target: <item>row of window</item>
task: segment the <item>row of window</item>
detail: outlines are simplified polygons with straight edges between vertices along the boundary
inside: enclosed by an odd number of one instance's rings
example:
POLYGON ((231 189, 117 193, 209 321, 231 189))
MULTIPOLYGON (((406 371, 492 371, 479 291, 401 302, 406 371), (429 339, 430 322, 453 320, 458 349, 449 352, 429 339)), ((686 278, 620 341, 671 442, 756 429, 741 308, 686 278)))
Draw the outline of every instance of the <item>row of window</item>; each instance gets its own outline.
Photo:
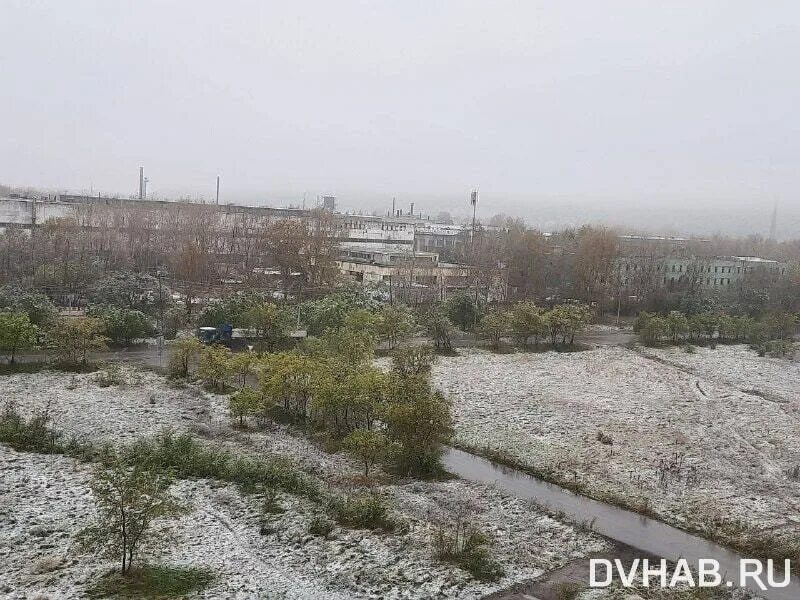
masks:
MULTIPOLYGON (((362 230, 373 229, 377 229, 376 225, 369 226, 365 223, 359 222, 342 222, 339 226, 340 229, 358 229, 362 230)), ((406 224, 390 224, 382 223, 379 229, 386 231, 404 231, 408 228, 406 224)))
MULTIPOLYGON (((658 264, 656 267, 657 272, 661 271, 663 266, 664 272, 680 273, 685 272, 701 273, 705 272, 712 273, 712 266, 706 266, 686 265, 686 269, 682 264, 672 264, 670 269, 665 265, 658 264)), ((734 273, 734 268, 736 274, 742 274, 742 267, 722 266, 713 266, 713 273, 734 273)), ((640 270, 638 263, 631 264, 625 263, 625 271, 646 271, 643 265, 640 270)), ((753 272, 752 266, 749 271, 753 272)), ((748 271, 746 267, 744 273, 748 271)))
MULTIPOLYGON (((706 278, 705 284, 708 286, 711 286, 713 280, 713 286, 731 285, 731 278, 706 278)), ((675 283, 676 279, 674 276, 669 278, 670 283, 675 283)), ((667 277, 663 277, 663 282, 666 286, 667 282, 667 277)), ((679 277, 678 280, 679 282, 684 280, 684 277, 679 277)), ((702 284, 702 278, 698 282, 702 284)))

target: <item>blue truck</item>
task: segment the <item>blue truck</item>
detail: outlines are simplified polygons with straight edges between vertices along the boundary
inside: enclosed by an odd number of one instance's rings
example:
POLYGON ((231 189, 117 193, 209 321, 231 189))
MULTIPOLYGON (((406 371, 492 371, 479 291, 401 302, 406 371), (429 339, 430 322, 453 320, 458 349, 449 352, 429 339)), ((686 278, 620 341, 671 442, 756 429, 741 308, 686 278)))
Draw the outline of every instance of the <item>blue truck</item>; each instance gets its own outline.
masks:
POLYGON ((216 327, 200 327, 197 331, 197 339, 204 344, 220 344, 229 347, 233 346, 233 326, 230 324, 221 324, 216 327))

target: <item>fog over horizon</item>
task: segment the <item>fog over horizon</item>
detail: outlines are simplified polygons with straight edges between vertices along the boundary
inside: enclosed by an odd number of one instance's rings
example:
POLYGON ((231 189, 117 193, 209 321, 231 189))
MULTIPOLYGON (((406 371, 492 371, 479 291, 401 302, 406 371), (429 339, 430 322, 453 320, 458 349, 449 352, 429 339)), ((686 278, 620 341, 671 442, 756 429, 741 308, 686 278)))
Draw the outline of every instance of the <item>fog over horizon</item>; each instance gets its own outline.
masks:
POLYGON ((276 205, 311 205, 318 194, 336 194, 341 210, 387 213, 394 196, 400 209, 468 216, 470 188, 480 189, 479 217, 505 213, 545 230, 586 223, 601 223, 665 234, 768 234, 773 206, 778 203, 778 238, 800 237, 800 137, 800 83, 794 63, 800 52, 800 6, 794 3, 676 2, 660 5, 631 2, 232 2, 46 2, 5 0, 0 25, 0 110, 5 117, 0 152, 0 184, 86 193, 136 194, 139 166, 144 165, 154 196, 213 199, 216 175, 222 178, 221 201, 276 205))

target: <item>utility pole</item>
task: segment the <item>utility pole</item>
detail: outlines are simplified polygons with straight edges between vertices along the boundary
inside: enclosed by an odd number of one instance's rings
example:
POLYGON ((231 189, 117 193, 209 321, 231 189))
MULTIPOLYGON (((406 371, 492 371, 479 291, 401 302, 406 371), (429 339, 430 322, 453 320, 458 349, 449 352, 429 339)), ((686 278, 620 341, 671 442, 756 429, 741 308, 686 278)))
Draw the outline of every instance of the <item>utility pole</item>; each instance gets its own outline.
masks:
POLYGON ((220 176, 218 175, 216 179, 216 204, 219 205, 219 200, 220 180, 220 176))
POLYGON ((478 306, 479 280, 477 264, 477 257, 475 251, 475 245, 476 209, 478 198, 478 192, 476 188, 471 192, 470 199, 473 208, 473 212, 471 236, 471 250, 473 266, 475 270, 475 292, 474 315, 474 325, 477 326, 478 314, 478 306))
POLYGON ((159 366, 162 366, 162 362, 164 343, 164 306, 162 292, 162 283, 161 279, 162 275, 160 270, 156 270, 156 275, 158 283, 159 301, 159 333, 158 340, 159 362, 159 366))
POLYGON ((36 231, 37 223, 36 204, 36 200, 34 197, 31 201, 31 275, 34 286, 35 286, 36 267, 36 231))

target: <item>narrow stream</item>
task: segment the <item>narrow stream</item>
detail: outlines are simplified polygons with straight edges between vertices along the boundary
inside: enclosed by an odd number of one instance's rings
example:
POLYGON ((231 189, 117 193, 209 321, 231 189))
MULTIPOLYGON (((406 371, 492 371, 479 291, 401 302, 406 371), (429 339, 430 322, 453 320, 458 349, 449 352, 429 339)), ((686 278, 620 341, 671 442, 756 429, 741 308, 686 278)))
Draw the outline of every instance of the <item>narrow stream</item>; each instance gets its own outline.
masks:
MULTIPOLYGON (((673 561, 683 557, 689 562, 693 575, 697 575, 696 566, 699 559, 714 559, 719 561, 723 582, 733 582, 730 587, 738 584, 739 562, 743 557, 719 545, 640 514, 590 499, 517 470, 506 467, 464 451, 450 448, 442 460, 449 471, 467 480, 493 484, 521 498, 533 500, 553 511, 560 511, 573 521, 593 521, 593 531, 643 552, 673 561)), ((793 564, 793 576, 789 587, 771 589, 764 591, 748 585, 758 595, 771 600, 800 600, 800 580, 795 573, 798 565, 793 564)), ((777 572, 775 579, 780 582, 784 577, 777 572)), ((776 566, 782 566, 782 561, 777 561, 776 566)))

